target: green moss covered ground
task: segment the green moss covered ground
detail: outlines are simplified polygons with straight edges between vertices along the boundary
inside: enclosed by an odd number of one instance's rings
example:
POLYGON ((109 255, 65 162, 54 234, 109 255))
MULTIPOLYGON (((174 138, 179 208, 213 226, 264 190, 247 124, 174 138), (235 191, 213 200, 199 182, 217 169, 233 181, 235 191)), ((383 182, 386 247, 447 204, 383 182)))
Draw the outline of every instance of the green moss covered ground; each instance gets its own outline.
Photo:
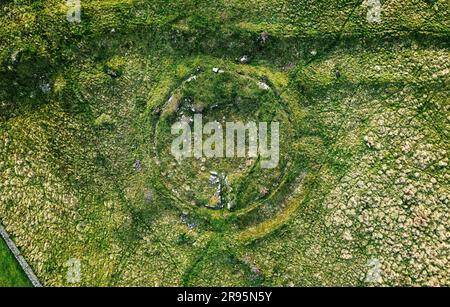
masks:
POLYGON ((371 1, 341 0, 320 1, 256 0, 201 1, 195 0, 109 1, 81 0, 81 24, 67 22, 65 0, 30 1, 1 1, 0 13, 0 219, 45 286, 195 286, 210 286, 413 285, 450 286, 448 275, 449 189, 449 8, 447 0, 381 0, 381 20, 369 23, 367 15, 371 1), (189 160, 178 166, 167 154, 167 126, 181 114, 166 102, 173 96, 183 112, 188 97, 206 109, 206 116, 224 118, 279 119, 282 124, 280 168, 266 173, 253 167, 255 161, 222 162, 189 160), (211 210, 204 205, 214 203, 208 183, 209 172, 218 169, 229 173, 237 201, 235 209, 211 210), (81 280, 72 284, 67 278, 68 260, 79 259, 81 266, 81 280), (237 60, 244 55, 250 56, 250 64, 239 64, 237 60), (142 163, 142 171, 132 169, 136 159, 142 163), (257 82, 266 82, 271 89, 262 91, 257 82), (263 30, 270 35, 265 43, 259 39, 263 30), (220 104, 218 110, 208 111, 212 103, 220 104), (225 71, 222 75, 212 72, 214 66, 225 71), (374 266, 380 273, 372 280, 374 266), (194 74, 198 80, 186 82, 194 74))
POLYGON ((0 240, 0 287, 31 287, 31 282, 27 278, 25 274, 22 270, 9 250, 7 246, 3 240, 0 240))

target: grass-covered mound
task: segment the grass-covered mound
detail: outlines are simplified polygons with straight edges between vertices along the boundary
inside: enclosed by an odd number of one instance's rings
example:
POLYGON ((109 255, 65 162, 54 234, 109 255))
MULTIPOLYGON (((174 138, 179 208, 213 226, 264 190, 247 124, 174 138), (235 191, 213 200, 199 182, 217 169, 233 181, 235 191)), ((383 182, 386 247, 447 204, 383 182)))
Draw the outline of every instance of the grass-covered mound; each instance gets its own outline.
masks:
POLYGON ((68 23, 65 1, 41 1, 5 1, 0 6, 0 218, 45 286, 72 285, 66 280, 68 259, 80 259, 82 272, 81 285, 275 285, 449 285, 447 250, 449 204, 448 167, 449 18, 446 0, 382 1, 381 20, 368 22, 368 1, 82 1, 81 23, 68 23), (270 120, 276 117, 282 123, 280 167, 270 172, 256 169, 254 161, 185 161, 179 166, 168 153, 170 123, 188 114, 193 103, 212 119, 270 120), (210 170, 229 174, 236 207, 217 210, 208 208, 215 189, 208 184, 210 170), (366 279, 376 263, 382 278, 366 279), (250 56, 250 64, 238 64, 243 54, 250 56), (178 106, 173 110, 167 103, 172 96, 178 106), (212 72, 213 66, 224 70, 223 75, 212 72), (271 90, 262 90, 258 82, 265 82, 271 90), (185 82, 195 73, 197 80, 185 82))

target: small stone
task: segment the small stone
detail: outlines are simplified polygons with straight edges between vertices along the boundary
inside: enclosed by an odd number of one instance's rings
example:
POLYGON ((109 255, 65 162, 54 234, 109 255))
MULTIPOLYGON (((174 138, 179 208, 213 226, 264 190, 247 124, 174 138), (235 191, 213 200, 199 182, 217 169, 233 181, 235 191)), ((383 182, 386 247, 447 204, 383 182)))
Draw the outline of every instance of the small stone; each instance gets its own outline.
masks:
POLYGON ((136 160, 134 164, 133 165, 133 170, 136 171, 142 171, 143 168, 142 167, 140 160, 136 160))
POLYGON ((150 191, 146 191, 148 192, 145 192, 144 198, 145 202, 150 203, 153 201, 153 193, 150 191))
POLYGON ((153 115, 160 115, 161 111, 162 110, 158 107, 156 107, 153 111, 153 115))
POLYGON ((228 210, 232 210, 236 207, 236 203, 233 201, 232 201, 227 204, 227 208, 228 210))
POLYGON ((269 39, 269 35, 268 32, 265 31, 260 34, 260 38, 261 42, 265 44, 268 40, 269 39))
POLYGON ((259 192, 261 193, 259 194, 263 197, 266 196, 269 192, 269 191, 266 187, 262 187, 259 192))
POLYGON ((15 64, 19 61, 18 60, 19 51, 15 51, 11 56, 11 61, 14 65, 15 64))
POLYGON ((242 64, 247 64, 251 61, 250 60, 249 56, 245 55, 243 56, 239 59, 239 63, 242 64))
POLYGON ((189 82, 197 80, 197 76, 195 75, 191 76, 187 79, 187 82, 189 82))
POLYGON ((188 106, 192 105, 194 101, 195 100, 191 97, 187 96, 188 97, 183 97, 182 99, 182 103, 188 106))
POLYGON ((183 212, 180 217, 180 221, 183 223, 187 223, 188 219, 188 214, 185 212, 183 212))
POLYGON ((374 146, 375 144, 374 143, 370 138, 369 136, 365 136, 364 139, 364 141, 368 147, 369 148, 375 147, 374 146))
POLYGON ((219 68, 215 67, 212 69, 214 73, 219 73, 219 68))
POLYGON ((107 69, 107 72, 106 72, 110 77, 115 78, 119 77, 119 74, 115 71, 111 69, 107 69))
POLYGON ((270 86, 263 82, 259 82, 259 88, 263 90, 270 90, 270 86))
POLYGON ((209 181, 210 179, 210 184, 213 185, 217 184, 218 182, 219 184, 219 178, 217 176, 211 175, 209 181))
POLYGON ((51 90, 51 85, 48 83, 44 83, 40 85, 40 88, 43 93, 49 93, 51 90))

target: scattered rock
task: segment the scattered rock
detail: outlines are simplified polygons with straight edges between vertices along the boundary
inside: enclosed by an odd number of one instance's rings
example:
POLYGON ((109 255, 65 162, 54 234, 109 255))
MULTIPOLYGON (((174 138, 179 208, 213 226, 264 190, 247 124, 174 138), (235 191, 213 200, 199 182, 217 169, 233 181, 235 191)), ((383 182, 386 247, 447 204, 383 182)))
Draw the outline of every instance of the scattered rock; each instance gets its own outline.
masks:
POLYGON ((236 206, 236 205, 235 201, 230 201, 229 203, 228 201, 227 208, 229 210, 233 210, 236 206))
POLYGON ((259 88, 263 90, 270 90, 270 86, 268 85, 264 82, 259 81, 261 82, 257 83, 259 84, 259 88))
POLYGON ((239 59, 239 63, 242 64, 247 64, 251 61, 250 60, 249 56, 245 55, 243 56, 239 59))
POLYGON ((188 221, 188 214, 185 212, 183 212, 180 217, 181 224, 182 223, 187 223, 188 221))
POLYGON ((147 203, 151 203, 153 200, 153 195, 152 191, 147 191, 146 193, 145 191, 144 198, 145 202, 147 203))
POLYGON ((190 76, 186 81, 189 82, 197 80, 197 76, 195 75, 190 76))
POLYGON ((365 136, 364 139, 364 141, 368 147, 369 148, 373 148, 375 144, 374 143, 372 139, 368 136, 365 136))
POLYGON ((269 37, 269 36, 268 32, 265 31, 261 33, 260 36, 260 41, 264 44, 268 41, 269 37))
POLYGON ((113 78, 117 78, 119 77, 119 73, 109 68, 108 68, 106 72, 109 76, 113 78))
POLYGON ((153 114, 154 115, 160 115, 161 111, 162 110, 158 107, 156 107, 155 109, 154 107, 153 114))
POLYGON ((19 51, 16 51, 12 53, 11 58, 11 62, 14 64, 18 63, 18 59, 19 51))
POLYGON ((43 83, 39 86, 41 90, 41 91, 46 94, 50 92, 51 90, 51 85, 48 83, 43 83))
POLYGON ((265 187, 261 187, 259 191, 261 196, 263 197, 267 195, 269 192, 269 190, 265 187))
POLYGON ((218 176, 216 175, 211 174, 210 178, 209 181, 210 179, 210 184, 213 185, 220 183, 218 182, 220 181, 218 176))
POLYGON ((190 105, 191 107, 194 102, 194 99, 191 97, 187 96, 182 98, 182 103, 187 106, 189 107, 190 105))
POLYGON ((143 167, 142 169, 142 165, 140 161, 141 160, 136 160, 134 164, 133 165, 133 170, 136 171, 140 171, 138 172, 142 171, 143 167))
POLYGON ((190 217, 189 216, 187 212, 183 212, 180 217, 180 220, 182 224, 186 224, 190 230, 194 229, 197 225, 195 221, 190 217))

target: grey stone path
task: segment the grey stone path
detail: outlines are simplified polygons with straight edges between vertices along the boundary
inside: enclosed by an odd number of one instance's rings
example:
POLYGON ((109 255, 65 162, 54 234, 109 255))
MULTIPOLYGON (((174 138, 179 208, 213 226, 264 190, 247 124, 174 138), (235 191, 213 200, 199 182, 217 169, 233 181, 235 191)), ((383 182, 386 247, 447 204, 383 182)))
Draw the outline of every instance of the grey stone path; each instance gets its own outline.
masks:
POLYGON ((27 276, 29 280, 30 280, 34 287, 42 287, 42 285, 27 262, 22 255, 20 251, 15 244, 11 239, 9 235, 1 224, 0 225, 0 233, 7 245, 10 250, 16 259, 27 276))

